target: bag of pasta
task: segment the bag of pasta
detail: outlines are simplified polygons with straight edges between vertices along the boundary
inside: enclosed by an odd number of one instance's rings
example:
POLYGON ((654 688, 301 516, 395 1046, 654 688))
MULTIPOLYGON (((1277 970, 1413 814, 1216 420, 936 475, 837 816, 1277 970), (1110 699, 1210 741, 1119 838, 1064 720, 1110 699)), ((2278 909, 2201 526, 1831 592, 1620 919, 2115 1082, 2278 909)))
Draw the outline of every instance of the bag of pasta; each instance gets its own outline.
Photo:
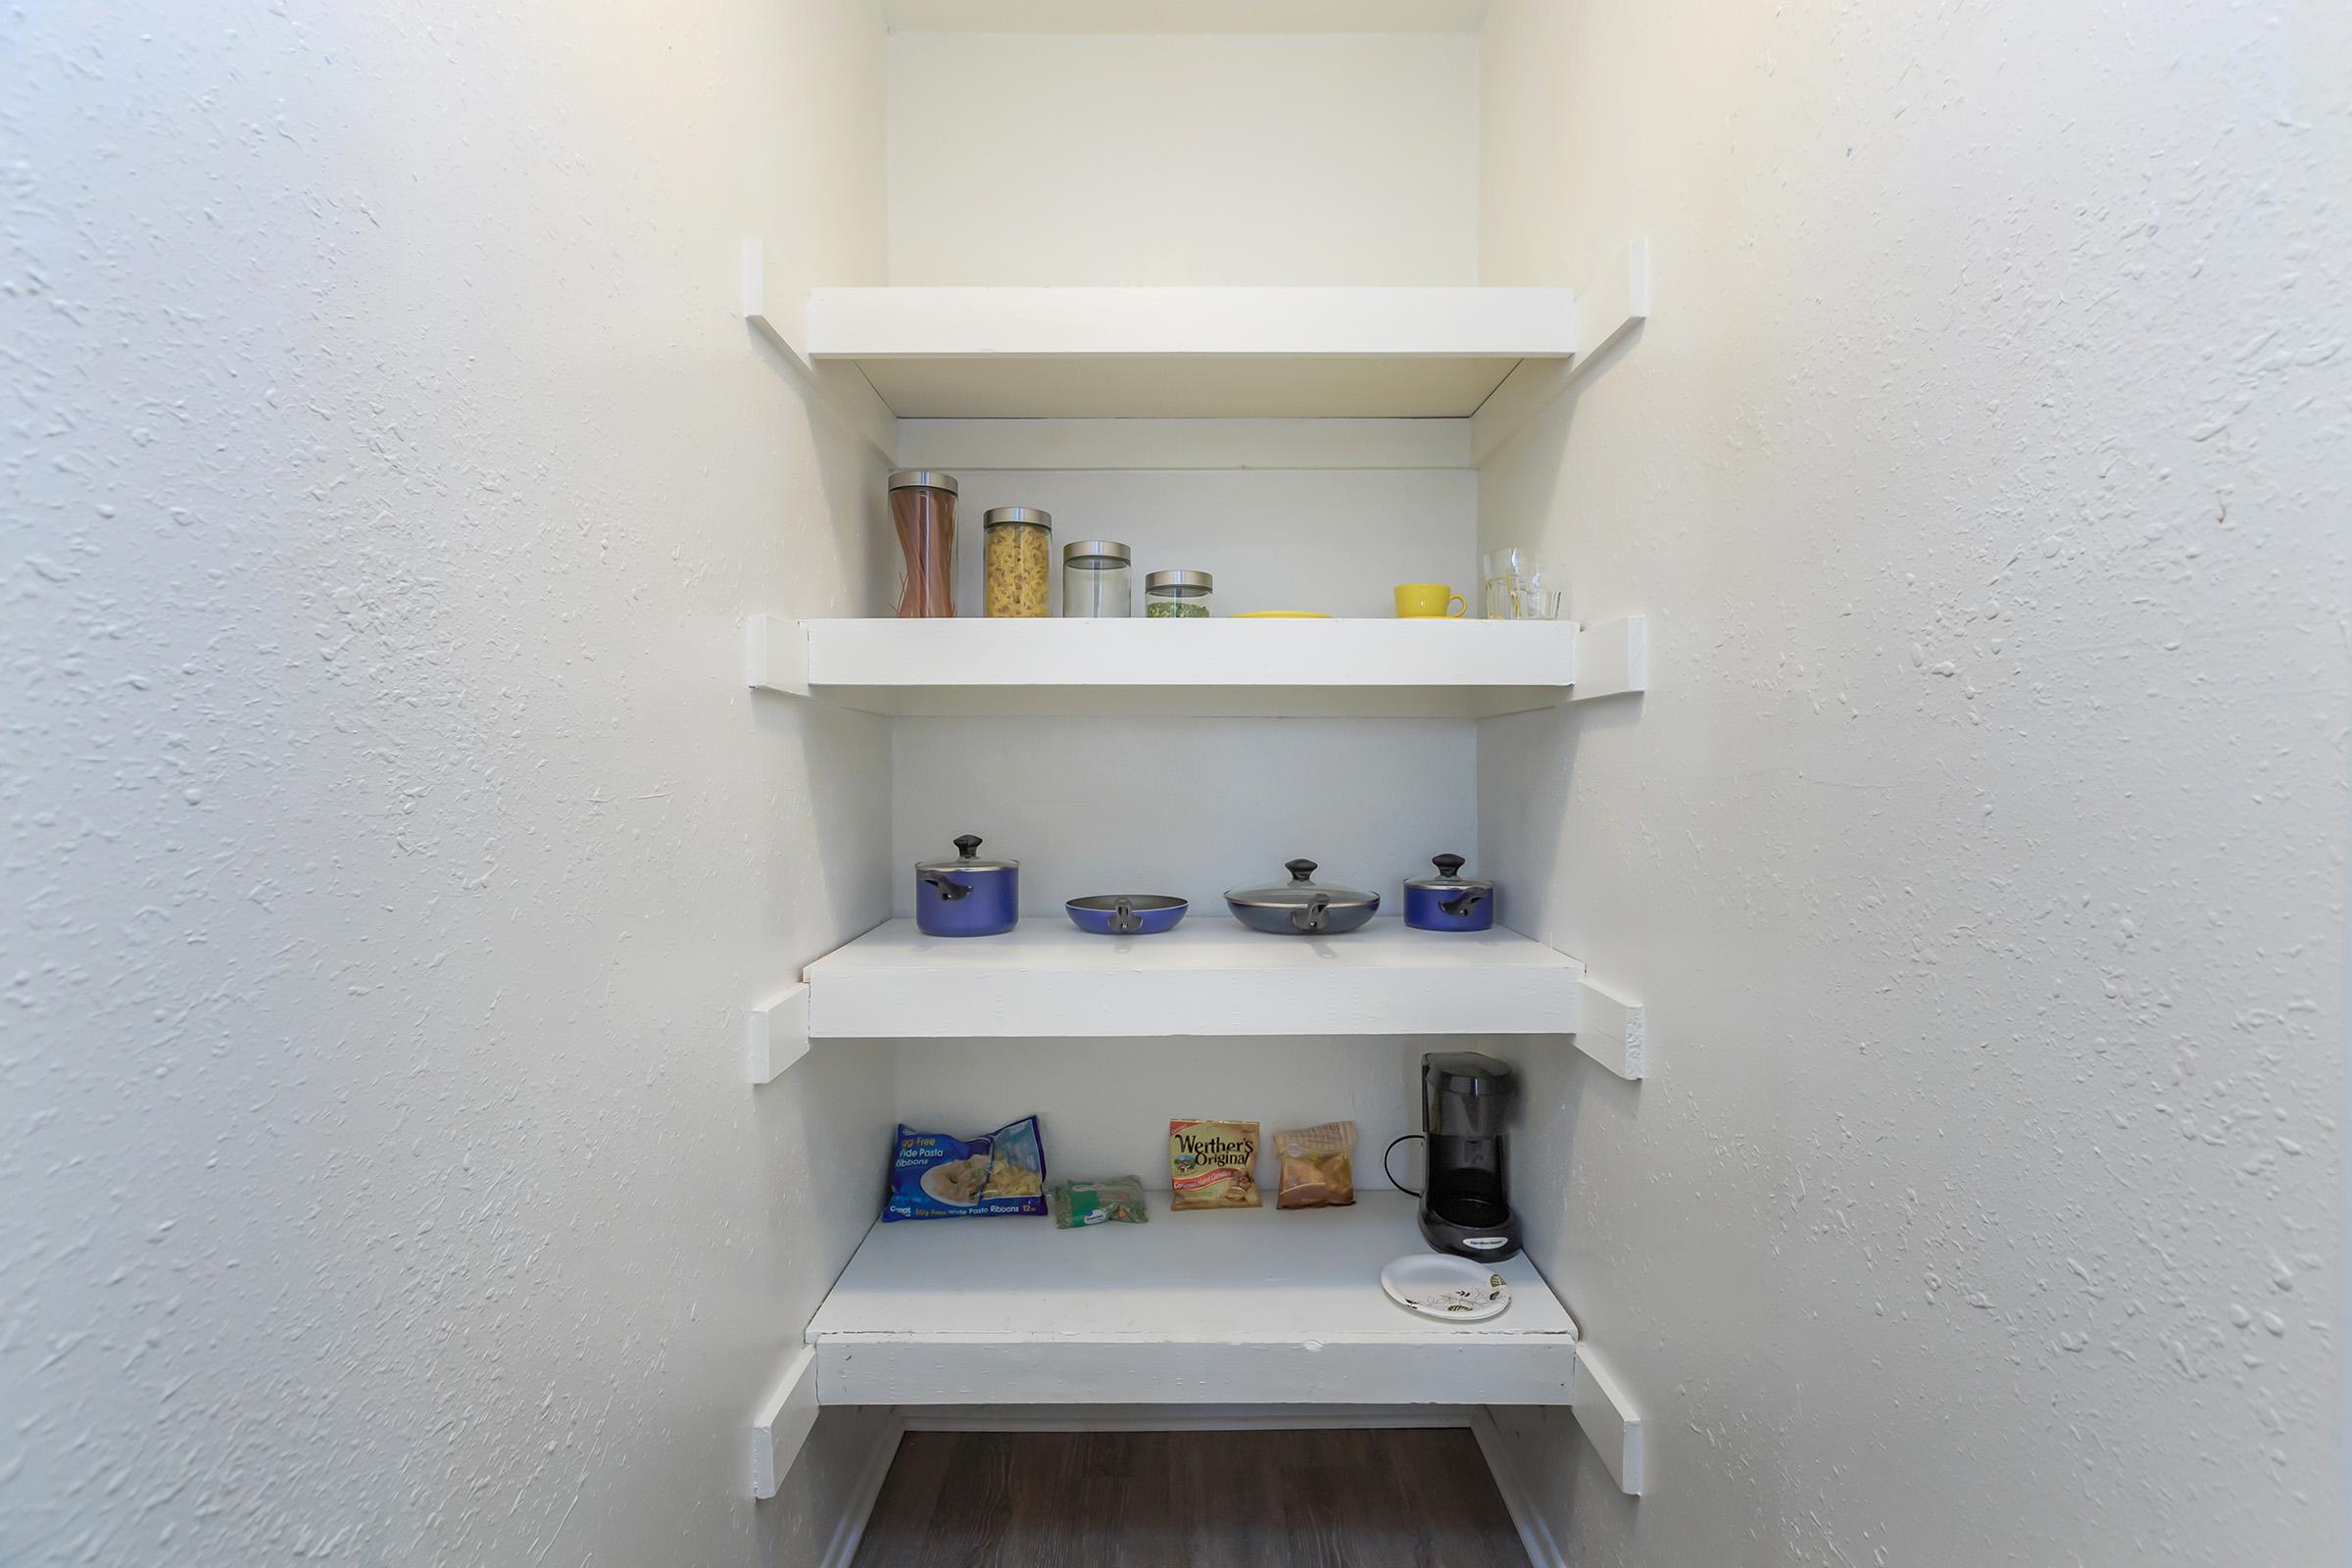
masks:
POLYGON ((900 1126, 886 1203, 883 1221, 995 1215, 1045 1214, 1045 1160, 1038 1121, 1033 1115, 972 1140, 900 1126))
POLYGON ((1270 1143, 1280 1165, 1279 1209, 1351 1205, 1355 1202, 1350 1158, 1357 1132, 1352 1121, 1341 1121, 1275 1133, 1270 1143))

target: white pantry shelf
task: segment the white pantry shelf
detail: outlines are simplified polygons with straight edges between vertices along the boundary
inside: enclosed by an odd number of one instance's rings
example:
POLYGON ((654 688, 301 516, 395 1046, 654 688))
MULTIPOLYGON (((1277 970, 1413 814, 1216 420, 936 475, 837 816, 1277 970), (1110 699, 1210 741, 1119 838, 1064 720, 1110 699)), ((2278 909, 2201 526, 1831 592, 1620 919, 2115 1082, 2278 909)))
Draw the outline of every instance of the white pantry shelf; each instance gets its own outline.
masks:
POLYGON ((808 298, 803 343, 809 362, 853 362, 899 418, 1102 418, 1469 417, 1524 361, 1569 360, 1579 351, 1577 295, 1568 288, 1405 287, 858 287, 814 289, 808 298))
POLYGON ((1642 690, 1646 683, 1646 620, 1639 615, 1585 628, 1570 622, 1373 619, 1267 620, 1216 617, 1196 621, 1069 618, 814 619, 752 616, 747 628, 747 679, 751 685, 877 712, 904 714, 1109 713, 1488 715, 1642 690))
POLYGON ((1348 935, 1316 938, 1257 933, 1234 921, 1222 906, 1195 908, 1174 931, 1150 937, 1110 938, 1080 932, 1057 912, 1029 914, 1010 932, 984 938, 928 938, 907 917, 892 920, 808 966, 807 1030, 811 1039, 1571 1034, 1577 1031, 1585 969, 1577 959, 1515 932, 1441 933, 1415 931, 1387 915, 1348 935))
POLYGON ((1576 1393, 1577 1330, 1567 1311, 1524 1255, 1498 1265, 1515 1298, 1501 1316, 1474 1325, 1430 1321, 1390 1301, 1378 1279, 1390 1259, 1426 1250, 1405 1194, 1363 1190, 1351 1208, 1170 1212, 1165 1192, 1151 1194, 1151 1221, 1067 1235, 1044 1219, 907 1222, 874 1226, 808 1327, 820 1404, 1571 1404, 1576 1393))

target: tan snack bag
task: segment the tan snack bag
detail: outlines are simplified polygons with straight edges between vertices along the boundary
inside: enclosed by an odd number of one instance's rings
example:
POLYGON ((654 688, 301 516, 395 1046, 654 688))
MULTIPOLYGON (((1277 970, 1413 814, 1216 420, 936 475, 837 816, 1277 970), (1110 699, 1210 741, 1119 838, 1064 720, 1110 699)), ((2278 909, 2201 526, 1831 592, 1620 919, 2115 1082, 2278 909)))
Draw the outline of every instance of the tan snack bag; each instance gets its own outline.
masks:
POLYGON ((1270 1144, 1280 1162, 1279 1209, 1351 1205, 1355 1202, 1350 1160, 1357 1131, 1352 1121, 1340 1121, 1275 1133, 1270 1144))
POLYGON ((1169 1126, 1172 1206, 1173 1210, 1258 1207, 1262 1202, 1254 1177, 1258 1139, 1258 1122, 1171 1119, 1169 1126))

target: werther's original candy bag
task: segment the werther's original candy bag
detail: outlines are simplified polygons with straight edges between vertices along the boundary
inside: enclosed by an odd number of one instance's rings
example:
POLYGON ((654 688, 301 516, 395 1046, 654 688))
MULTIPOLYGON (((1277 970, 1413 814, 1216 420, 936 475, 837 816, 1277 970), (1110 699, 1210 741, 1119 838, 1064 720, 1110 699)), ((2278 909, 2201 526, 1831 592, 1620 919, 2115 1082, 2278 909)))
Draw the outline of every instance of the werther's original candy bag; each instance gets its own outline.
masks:
POLYGON ((1246 1122, 1174 1119, 1170 1120, 1171 1206, 1175 1210, 1255 1207, 1261 1202, 1254 1172, 1258 1142, 1258 1123, 1246 1122))

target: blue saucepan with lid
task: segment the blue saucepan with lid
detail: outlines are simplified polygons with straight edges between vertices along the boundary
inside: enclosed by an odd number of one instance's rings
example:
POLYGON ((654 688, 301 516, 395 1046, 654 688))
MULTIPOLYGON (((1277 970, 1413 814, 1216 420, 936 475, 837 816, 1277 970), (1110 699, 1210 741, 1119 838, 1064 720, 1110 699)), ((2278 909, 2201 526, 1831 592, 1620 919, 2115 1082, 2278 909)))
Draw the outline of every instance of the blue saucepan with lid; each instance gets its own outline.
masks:
POLYGON ((916 923, 922 934, 938 937, 968 937, 994 935, 1011 930, 1018 920, 1018 861, 978 857, 981 838, 968 834, 956 837, 957 858, 919 862, 916 867, 916 923))
POLYGON ((1404 915, 1408 927, 1421 930, 1464 932, 1483 931, 1493 928, 1495 916, 1494 886, 1491 881, 1462 877, 1463 856, 1445 854, 1432 858, 1438 876, 1408 880, 1404 884, 1404 915))

